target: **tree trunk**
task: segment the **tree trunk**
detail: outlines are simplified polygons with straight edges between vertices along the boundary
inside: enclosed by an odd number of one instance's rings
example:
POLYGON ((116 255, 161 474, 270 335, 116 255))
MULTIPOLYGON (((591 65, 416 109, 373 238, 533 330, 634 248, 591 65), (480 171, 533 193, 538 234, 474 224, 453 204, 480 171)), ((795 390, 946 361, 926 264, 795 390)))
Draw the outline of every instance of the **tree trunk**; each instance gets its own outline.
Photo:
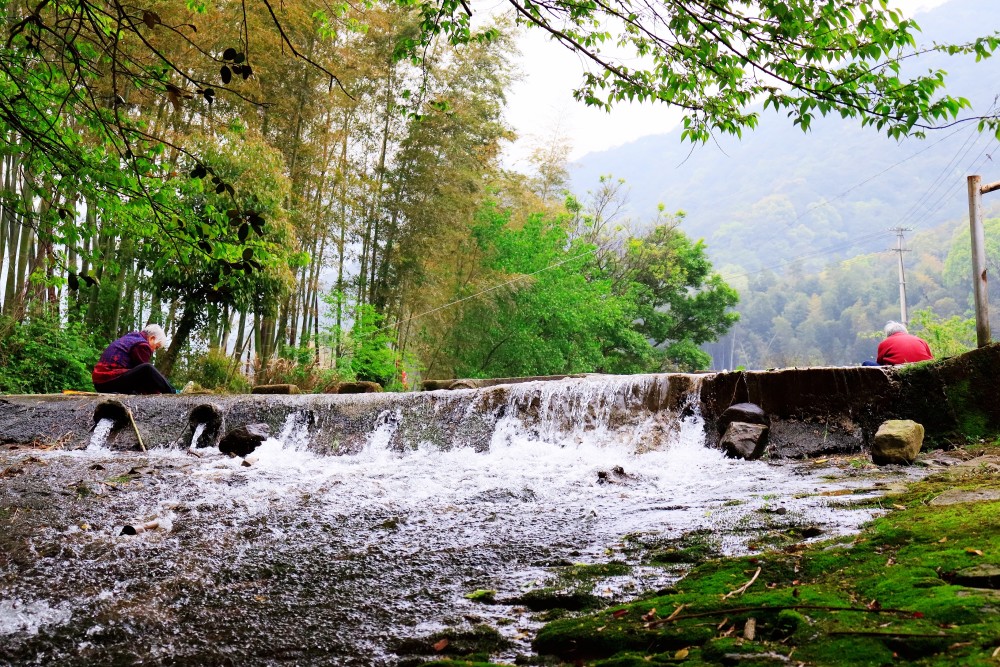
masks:
POLYGON ((181 317, 172 335, 170 344, 164 354, 164 358, 160 362, 160 369, 163 374, 169 376, 172 371, 178 357, 181 349, 187 341, 196 321, 197 315, 197 304, 185 304, 181 317))

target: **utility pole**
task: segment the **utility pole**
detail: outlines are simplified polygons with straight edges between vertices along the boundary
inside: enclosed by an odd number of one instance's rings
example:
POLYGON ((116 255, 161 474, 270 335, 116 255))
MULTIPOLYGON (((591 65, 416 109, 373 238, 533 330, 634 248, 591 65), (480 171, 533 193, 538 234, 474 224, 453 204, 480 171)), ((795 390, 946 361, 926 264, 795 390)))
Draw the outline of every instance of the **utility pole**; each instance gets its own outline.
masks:
POLYGON ((889 230, 897 233, 897 247, 889 250, 898 254, 898 265, 899 285, 901 322, 904 326, 908 324, 905 283, 905 279, 903 257, 903 252, 909 252, 910 250, 903 247, 904 236, 904 232, 912 231, 912 228, 895 227, 889 230))
POLYGON ((968 187, 973 278, 976 317, 977 347, 982 347, 990 343, 991 339, 988 309, 987 284, 987 273, 985 251, 985 238, 982 215, 982 195, 1000 189, 1000 182, 982 185, 980 175, 968 176, 968 187))

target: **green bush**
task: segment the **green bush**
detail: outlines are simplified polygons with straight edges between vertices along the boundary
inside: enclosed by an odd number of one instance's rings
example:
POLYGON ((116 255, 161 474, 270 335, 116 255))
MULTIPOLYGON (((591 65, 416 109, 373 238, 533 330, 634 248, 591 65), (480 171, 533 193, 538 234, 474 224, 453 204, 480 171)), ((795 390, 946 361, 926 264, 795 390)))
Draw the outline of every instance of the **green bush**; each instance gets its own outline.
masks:
POLYGON ((190 381, 195 382, 198 386, 215 391, 221 391, 229 393, 248 393, 250 389, 250 383, 239 369, 241 363, 218 349, 212 349, 207 352, 193 355, 184 359, 183 367, 176 368, 171 378, 175 385, 179 387, 190 381))
POLYGON ((0 393, 55 393, 66 390, 93 391, 91 372, 103 349, 97 348, 78 324, 62 324, 57 314, 44 311, 32 315, 21 323, 8 318, 0 318, 0 393))

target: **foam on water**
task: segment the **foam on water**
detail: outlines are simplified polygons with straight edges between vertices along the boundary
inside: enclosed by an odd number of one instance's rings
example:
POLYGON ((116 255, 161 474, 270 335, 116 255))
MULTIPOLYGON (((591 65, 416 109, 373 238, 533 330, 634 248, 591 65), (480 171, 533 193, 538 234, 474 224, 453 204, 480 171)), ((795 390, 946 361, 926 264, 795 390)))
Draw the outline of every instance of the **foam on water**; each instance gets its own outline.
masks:
POLYGON ((40 629, 44 627, 65 623, 71 618, 72 614, 67 603, 54 606, 43 600, 38 600, 27 602, 17 599, 0 599, 0 636, 22 633, 29 635, 37 635, 40 629))

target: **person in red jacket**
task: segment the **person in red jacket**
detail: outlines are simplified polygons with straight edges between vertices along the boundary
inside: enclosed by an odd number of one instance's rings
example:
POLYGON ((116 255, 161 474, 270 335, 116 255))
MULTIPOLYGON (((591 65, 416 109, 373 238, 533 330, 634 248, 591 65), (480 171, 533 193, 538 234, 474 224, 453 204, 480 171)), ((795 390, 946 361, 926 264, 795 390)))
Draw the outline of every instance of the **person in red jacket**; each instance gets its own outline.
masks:
POLYGON ((927 342, 920 338, 909 333, 902 323, 891 321, 884 327, 885 338, 878 346, 877 357, 878 365, 895 365, 933 359, 933 355, 927 342))
POLYGON ((92 379, 96 390, 101 393, 146 394, 177 393, 175 388, 150 362, 154 351, 165 344, 165 332, 159 325, 149 324, 141 331, 131 332, 112 342, 104 352, 92 373, 92 379))

